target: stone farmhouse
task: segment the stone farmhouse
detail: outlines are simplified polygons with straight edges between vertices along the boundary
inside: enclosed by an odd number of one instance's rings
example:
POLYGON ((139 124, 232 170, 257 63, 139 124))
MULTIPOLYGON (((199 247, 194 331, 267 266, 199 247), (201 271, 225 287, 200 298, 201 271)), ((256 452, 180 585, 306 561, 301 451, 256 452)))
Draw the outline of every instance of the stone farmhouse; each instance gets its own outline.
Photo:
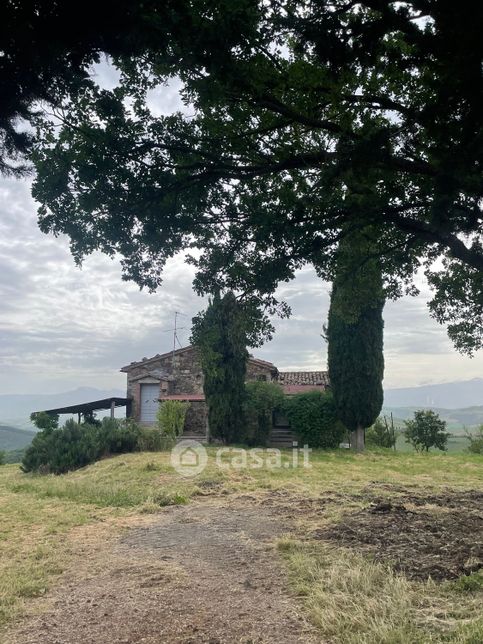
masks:
MULTIPOLYGON (((156 412, 161 401, 172 400, 186 401, 190 403, 186 418, 184 435, 199 438, 206 438, 208 433, 207 420, 207 409, 203 392, 203 376, 200 359, 196 348, 191 346, 131 363, 120 370, 127 374, 127 397, 130 401, 129 414, 137 421, 145 425, 153 425, 156 421, 156 412)), ((325 390, 328 386, 328 376, 326 371, 300 372, 282 372, 272 363, 250 356, 247 365, 247 380, 259 380, 279 383, 287 395, 313 390, 325 390)))

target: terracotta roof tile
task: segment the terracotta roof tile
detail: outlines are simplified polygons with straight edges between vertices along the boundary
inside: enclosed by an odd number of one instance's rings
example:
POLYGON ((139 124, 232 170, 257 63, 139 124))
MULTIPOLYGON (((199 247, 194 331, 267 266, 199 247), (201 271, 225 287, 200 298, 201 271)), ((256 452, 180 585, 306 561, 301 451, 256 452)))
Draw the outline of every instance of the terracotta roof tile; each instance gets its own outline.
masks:
POLYGON ((325 388, 329 386, 328 371, 303 371, 297 372, 291 371, 289 372, 278 372, 278 381, 283 387, 288 386, 319 386, 325 388))

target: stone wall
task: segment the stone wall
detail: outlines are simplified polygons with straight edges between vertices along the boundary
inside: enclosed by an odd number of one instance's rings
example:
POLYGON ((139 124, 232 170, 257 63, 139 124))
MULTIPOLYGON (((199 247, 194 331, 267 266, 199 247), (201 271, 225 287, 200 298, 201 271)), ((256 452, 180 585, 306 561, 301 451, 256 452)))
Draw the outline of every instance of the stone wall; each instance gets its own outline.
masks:
MULTIPOLYGON (((159 383, 160 391, 160 399, 167 395, 203 394, 203 377, 198 349, 192 347, 188 347, 175 352, 161 355, 125 368, 127 375, 127 397, 133 399, 132 416, 138 421, 140 416, 140 392, 142 383, 159 383)), ((206 435, 207 411, 206 404, 202 401, 195 401, 190 403, 190 408, 187 414, 185 429, 185 434, 194 435, 206 435)), ((254 359, 249 359, 247 365, 247 380, 261 380, 272 381, 274 367, 254 359)))
POLYGON ((140 415, 140 399, 141 383, 159 382, 160 389, 159 397, 174 394, 203 394, 203 382, 201 368, 196 349, 188 347, 186 350, 175 352, 174 356, 170 353, 139 363, 127 368, 127 397, 132 399, 132 417, 139 421, 140 415))
POLYGON ((208 415, 206 402, 202 401, 190 401, 190 406, 187 412, 185 422, 184 435, 206 437, 207 433, 207 421, 208 415))
POLYGON ((254 360, 249 359, 247 363, 247 367, 246 378, 247 381, 254 380, 265 380, 269 382, 274 378, 273 370, 274 368, 254 360))
POLYGON ((203 376, 199 354, 196 348, 192 348, 174 354, 174 362, 171 355, 168 361, 166 367, 173 376, 173 380, 170 384, 169 394, 203 394, 203 376))

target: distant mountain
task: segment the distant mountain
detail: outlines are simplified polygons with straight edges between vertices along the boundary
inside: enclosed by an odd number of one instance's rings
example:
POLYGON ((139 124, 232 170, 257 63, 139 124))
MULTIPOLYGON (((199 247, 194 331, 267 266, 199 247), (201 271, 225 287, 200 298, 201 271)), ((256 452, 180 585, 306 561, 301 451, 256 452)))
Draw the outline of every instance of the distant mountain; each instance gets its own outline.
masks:
POLYGON ((0 425, 0 451, 4 450, 6 451, 15 450, 19 450, 29 445, 35 435, 35 431, 32 431, 4 425, 0 425))
POLYGON ((465 381, 405 388, 391 389, 386 390, 384 396, 384 407, 414 407, 418 408, 425 407, 451 409, 459 409, 483 406, 483 378, 476 378, 471 380, 465 381))
POLYGON ((67 406, 115 396, 121 397, 125 396, 125 391, 115 389, 109 390, 101 390, 96 388, 86 387, 81 387, 74 390, 55 394, 36 394, 32 395, 24 394, 14 394, 0 395, 0 423, 7 425, 25 429, 33 429, 29 419, 30 415, 33 411, 37 411, 67 406))

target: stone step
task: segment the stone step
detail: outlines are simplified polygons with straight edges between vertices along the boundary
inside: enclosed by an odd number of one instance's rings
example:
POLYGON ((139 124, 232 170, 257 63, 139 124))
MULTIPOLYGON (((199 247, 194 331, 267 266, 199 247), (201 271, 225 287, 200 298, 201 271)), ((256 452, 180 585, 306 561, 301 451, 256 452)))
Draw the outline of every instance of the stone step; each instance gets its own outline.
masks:
POLYGON ((272 434, 270 437, 270 444, 279 443, 286 445, 289 445, 289 447, 293 447, 293 443, 297 442, 297 441, 296 437, 291 434, 282 435, 272 434))
POLYGON ((206 443, 207 441, 207 436, 205 435, 197 435, 183 434, 177 438, 177 442, 185 440, 192 440, 197 441, 201 443, 206 443))
POLYGON ((297 440, 292 432, 276 432, 272 431, 270 435, 271 440, 272 439, 277 438, 284 439, 297 440))
POLYGON ((285 449, 293 449, 293 442, 291 441, 270 441, 269 446, 270 447, 277 447, 285 449))

